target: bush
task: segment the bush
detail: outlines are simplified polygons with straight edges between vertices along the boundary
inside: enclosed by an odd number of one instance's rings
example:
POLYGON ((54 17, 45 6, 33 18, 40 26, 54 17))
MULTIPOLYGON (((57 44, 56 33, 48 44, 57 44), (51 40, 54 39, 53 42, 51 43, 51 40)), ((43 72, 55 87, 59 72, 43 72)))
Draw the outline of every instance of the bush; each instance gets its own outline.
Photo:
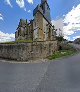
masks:
POLYGON ((62 42, 60 43, 59 44, 59 50, 77 50, 75 48, 67 43, 62 42))
POLYGON ((65 41, 67 40, 62 37, 64 36, 59 36, 61 37, 57 37, 55 38, 59 41, 65 41))

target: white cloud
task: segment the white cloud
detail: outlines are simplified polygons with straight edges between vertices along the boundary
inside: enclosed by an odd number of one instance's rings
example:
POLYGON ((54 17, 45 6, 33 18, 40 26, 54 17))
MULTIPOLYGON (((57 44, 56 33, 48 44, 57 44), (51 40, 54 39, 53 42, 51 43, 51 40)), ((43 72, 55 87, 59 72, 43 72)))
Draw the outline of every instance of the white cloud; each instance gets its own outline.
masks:
POLYGON ((33 0, 26 0, 29 2, 27 3, 33 4, 33 0))
POLYGON ((74 39, 72 40, 78 39, 76 38, 80 38, 80 36, 76 36, 72 38, 74 39))
POLYGON ((28 10, 28 13, 31 13, 31 10, 28 10))
MULTIPOLYGON (((72 10, 65 15, 62 16, 64 16, 63 23, 64 23, 63 28, 63 32, 64 38, 68 39, 69 40, 70 40, 70 36, 74 34, 78 31, 80 31, 80 4, 76 5, 78 6, 72 8, 72 10)), ((59 21, 57 22, 56 20, 57 24, 56 25, 54 24, 56 27, 57 25, 57 28, 61 27, 61 23, 59 21)), ((54 22, 53 20, 52 22, 54 22)))
POLYGON ((1 30, 0 33, 0 42, 13 41, 15 40, 15 34, 11 33, 12 34, 2 32, 1 30))
POLYGON ((24 11, 26 11, 26 8, 24 8, 24 11))
POLYGON ((55 26, 55 29, 57 29, 56 34, 57 32, 57 36, 63 36, 63 25, 64 27, 63 23, 63 19, 61 18, 55 21, 53 19, 51 22, 53 23, 51 24, 55 26))
POLYGON ((23 8, 26 12, 25 4, 24 0, 16 0, 16 2, 20 8, 23 8))
POLYGON ((0 12, 0 20, 3 20, 3 16, 0 12))
POLYGON ((78 7, 73 7, 71 11, 69 12, 67 12, 69 13, 64 16, 64 21, 63 19, 64 24, 67 24, 63 26, 65 27, 63 27, 64 36, 70 37, 69 36, 74 34, 75 32, 80 30, 80 4, 78 5, 76 6, 78 7))
POLYGON ((13 7, 10 1, 11 0, 5 0, 5 1, 7 4, 8 5, 11 7, 13 7))
POLYGON ((64 34, 64 39, 69 40, 70 40, 70 37, 65 35, 64 34))

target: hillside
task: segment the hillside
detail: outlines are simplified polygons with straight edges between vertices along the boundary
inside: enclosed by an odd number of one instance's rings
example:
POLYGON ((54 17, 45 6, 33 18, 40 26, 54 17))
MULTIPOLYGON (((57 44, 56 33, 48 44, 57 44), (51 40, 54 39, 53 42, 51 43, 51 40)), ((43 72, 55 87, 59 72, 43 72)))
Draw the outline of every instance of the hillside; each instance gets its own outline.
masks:
POLYGON ((80 38, 78 38, 74 40, 74 43, 79 44, 80 44, 80 38))

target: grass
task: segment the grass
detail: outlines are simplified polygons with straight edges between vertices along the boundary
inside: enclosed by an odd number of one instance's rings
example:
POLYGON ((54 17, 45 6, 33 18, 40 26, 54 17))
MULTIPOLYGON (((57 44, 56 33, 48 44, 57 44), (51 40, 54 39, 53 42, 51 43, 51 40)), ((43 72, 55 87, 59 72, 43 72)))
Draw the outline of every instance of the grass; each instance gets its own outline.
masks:
POLYGON ((16 40, 18 41, 6 42, 0 44, 11 44, 22 43, 31 43, 33 41, 31 40, 16 40))
POLYGON ((76 53, 76 51, 72 50, 61 50, 56 52, 53 54, 53 55, 48 57, 49 60, 51 60, 59 58, 66 56, 68 56, 72 55, 76 53))
POLYGON ((15 42, 13 41, 11 42, 4 42, 0 44, 15 44, 15 42))
POLYGON ((18 40, 15 42, 20 43, 30 43, 34 41, 30 40, 18 40))

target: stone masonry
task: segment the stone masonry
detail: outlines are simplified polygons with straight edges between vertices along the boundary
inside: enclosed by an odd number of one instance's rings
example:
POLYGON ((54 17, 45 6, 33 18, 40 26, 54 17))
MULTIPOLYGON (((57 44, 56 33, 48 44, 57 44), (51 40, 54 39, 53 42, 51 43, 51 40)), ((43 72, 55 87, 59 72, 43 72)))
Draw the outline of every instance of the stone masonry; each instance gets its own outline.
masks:
POLYGON ((0 58, 4 58, 9 59, 21 61, 27 61, 31 59, 34 60, 32 59, 41 58, 45 58, 51 55, 56 51, 58 50, 57 40, 56 39, 56 35, 54 29, 54 27, 51 22, 50 9, 49 5, 47 0, 41 0, 41 4, 37 5, 35 9, 34 8, 33 13, 34 19, 29 21, 31 22, 29 24, 27 20, 28 19, 24 20, 20 19, 19 26, 18 24, 17 31, 15 33, 15 40, 14 44, 4 44, 6 43, 0 44, 0 58), (21 40, 25 43, 19 43, 20 41, 21 40), (28 41, 31 41, 31 43, 28 43, 28 41), (24 42, 25 40, 26 42, 26 43, 24 42))
POLYGON ((23 61, 31 60, 39 58, 45 58, 51 55, 56 51, 58 50, 57 43, 57 41, 48 41, 46 42, 40 42, 26 43, 21 43, 9 45, 10 44, 0 44, 0 58, 10 59, 14 60, 23 61))

